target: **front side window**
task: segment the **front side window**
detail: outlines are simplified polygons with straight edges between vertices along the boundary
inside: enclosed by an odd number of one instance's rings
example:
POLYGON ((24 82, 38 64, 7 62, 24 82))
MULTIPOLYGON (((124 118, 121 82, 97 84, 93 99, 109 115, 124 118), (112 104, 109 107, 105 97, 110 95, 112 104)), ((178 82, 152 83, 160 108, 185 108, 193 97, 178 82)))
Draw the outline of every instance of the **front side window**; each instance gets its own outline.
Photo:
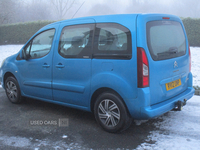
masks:
POLYGON ((90 58, 91 56, 92 44, 92 40, 94 25, 92 24, 84 24, 82 25, 77 25, 64 27, 61 33, 59 44, 59 50, 58 50, 60 55, 65 58, 90 58))
POLYGON ((179 22, 171 21, 152 21, 147 23, 147 39, 148 47, 150 51, 151 57, 152 55, 153 60, 163 60, 178 57, 184 55, 186 52, 186 41, 184 32, 182 27, 180 23, 179 22))
POLYGON ((131 34, 129 30, 125 27, 119 24, 113 23, 100 23, 96 25, 95 39, 95 43, 94 46, 96 46, 94 51, 95 55, 94 56, 98 58, 98 57, 107 58, 113 58, 115 59, 124 57, 125 58, 131 58, 132 51, 131 40, 131 34))
POLYGON ((26 45, 25 52, 28 57, 29 56, 30 59, 33 59, 40 58, 46 55, 50 52, 54 36, 55 30, 56 29, 50 29, 52 30, 48 30, 43 32, 39 34, 31 40, 27 46, 26 45))

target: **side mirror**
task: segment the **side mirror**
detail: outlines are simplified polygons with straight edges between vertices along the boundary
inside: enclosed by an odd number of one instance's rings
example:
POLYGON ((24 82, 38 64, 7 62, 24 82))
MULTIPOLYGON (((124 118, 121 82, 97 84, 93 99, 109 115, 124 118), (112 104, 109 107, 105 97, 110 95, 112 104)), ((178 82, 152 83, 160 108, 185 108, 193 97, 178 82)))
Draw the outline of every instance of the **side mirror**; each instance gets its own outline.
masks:
POLYGON ((24 50, 23 48, 20 52, 20 57, 21 59, 25 59, 23 55, 24 51, 24 50))
POLYGON ((30 55, 27 55, 25 51, 25 49, 22 49, 20 52, 20 58, 23 59, 28 60, 30 57, 30 55))

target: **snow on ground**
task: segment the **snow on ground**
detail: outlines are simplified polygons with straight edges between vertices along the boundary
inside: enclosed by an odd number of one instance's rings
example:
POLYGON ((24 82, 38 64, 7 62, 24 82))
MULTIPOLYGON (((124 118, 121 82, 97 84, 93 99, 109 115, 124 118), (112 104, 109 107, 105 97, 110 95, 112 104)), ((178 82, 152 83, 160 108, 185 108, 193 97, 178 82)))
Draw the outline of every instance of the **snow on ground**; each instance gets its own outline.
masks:
MULTIPOLYGON (((184 150, 195 150, 199 149, 200 145, 200 96, 195 96, 188 101, 186 106, 183 109, 183 111, 176 111, 178 112, 171 111, 159 117, 158 121, 154 123, 157 129, 151 132, 147 139, 145 143, 143 143, 137 147, 137 150, 141 150, 145 149, 150 150, 158 150, 163 149, 168 150, 175 150, 179 149, 184 150)), ((193 84, 200 86, 200 74, 199 76, 200 70, 200 47, 191 47, 192 66, 193 80, 193 84)), ((7 57, 16 53, 21 49, 23 45, 7 45, 5 46, 0 46, 0 63, 7 57)), ((2 141, 9 144, 10 141, 15 141, 16 137, 0 137, 0 141, 2 141)), ((25 140, 27 145, 30 145, 31 141, 23 138, 19 140, 25 140)), ((139 125, 142 124, 142 121, 137 124, 139 125)), ((64 139, 68 136, 63 136, 64 139)), ((71 146, 67 145, 66 148, 71 146)))
POLYGON ((159 117, 159 120, 162 120, 155 123, 153 124, 158 128, 154 131, 152 131, 146 140, 146 142, 142 144, 137 147, 137 150, 144 150, 142 149, 149 150, 179 150, 177 149, 186 150, 199 150, 200 144, 200 96, 194 96, 193 98, 188 101, 186 106, 185 107, 184 106, 182 111, 171 111, 159 117))
POLYGON ((50 145, 51 149, 58 150, 64 150, 62 149, 69 150, 73 149, 76 150, 81 150, 82 148, 82 146, 77 143, 73 143, 73 142, 69 144, 65 144, 67 143, 61 139, 63 138, 58 139, 58 141, 55 141, 53 142, 47 139, 42 140, 30 138, 21 137, 17 136, 8 136, 0 134, 0 144, 7 146, 11 146, 17 149, 21 149, 26 148, 34 150, 50 149, 49 147, 50 145))

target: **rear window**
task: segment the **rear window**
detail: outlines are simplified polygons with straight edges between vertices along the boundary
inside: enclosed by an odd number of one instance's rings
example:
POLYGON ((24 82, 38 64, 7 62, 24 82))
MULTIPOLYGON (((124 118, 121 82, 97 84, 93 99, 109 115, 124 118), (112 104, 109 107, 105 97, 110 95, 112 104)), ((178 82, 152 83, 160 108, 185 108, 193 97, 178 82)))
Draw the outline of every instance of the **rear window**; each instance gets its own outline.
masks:
POLYGON ((179 22, 171 21, 153 21, 147 23, 147 39, 148 47, 150 51, 151 57, 152 55, 153 60, 157 61, 158 60, 163 60, 177 57, 185 55, 186 51, 186 41, 184 32, 182 27, 180 23, 179 22))

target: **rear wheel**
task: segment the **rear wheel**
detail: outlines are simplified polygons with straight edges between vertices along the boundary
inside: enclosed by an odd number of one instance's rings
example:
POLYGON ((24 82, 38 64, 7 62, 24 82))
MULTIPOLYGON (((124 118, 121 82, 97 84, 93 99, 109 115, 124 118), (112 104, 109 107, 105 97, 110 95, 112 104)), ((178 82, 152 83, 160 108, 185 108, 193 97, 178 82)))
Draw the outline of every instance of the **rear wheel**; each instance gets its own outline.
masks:
POLYGON ((5 82, 5 86, 6 94, 10 102, 15 103, 13 104, 18 104, 22 102, 23 99, 22 99, 20 90, 19 85, 17 81, 14 77, 11 76, 7 78, 5 82))
POLYGON ((110 132, 118 132, 127 129, 129 125, 127 127, 127 123, 130 124, 130 122, 132 119, 130 118, 126 108, 122 100, 117 94, 105 92, 106 93, 102 93, 97 99, 95 103, 94 110, 94 114, 96 119, 98 123, 105 131, 110 132))

